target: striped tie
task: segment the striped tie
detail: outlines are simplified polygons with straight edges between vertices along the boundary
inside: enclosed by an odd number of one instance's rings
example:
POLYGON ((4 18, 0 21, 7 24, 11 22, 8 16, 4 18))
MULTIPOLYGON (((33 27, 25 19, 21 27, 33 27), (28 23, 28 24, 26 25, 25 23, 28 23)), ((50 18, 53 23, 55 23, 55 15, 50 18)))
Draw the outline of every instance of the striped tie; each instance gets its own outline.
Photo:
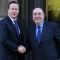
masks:
POLYGON ((39 44, 40 43, 41 35, 41 31, 40 26, 36 27, 38 28, 37 36, 37 40, 39 44))
POLYGON ((16 30, 18 37, 19 35, 19 27, 17 23, 18 22, 14 20, 16 30))

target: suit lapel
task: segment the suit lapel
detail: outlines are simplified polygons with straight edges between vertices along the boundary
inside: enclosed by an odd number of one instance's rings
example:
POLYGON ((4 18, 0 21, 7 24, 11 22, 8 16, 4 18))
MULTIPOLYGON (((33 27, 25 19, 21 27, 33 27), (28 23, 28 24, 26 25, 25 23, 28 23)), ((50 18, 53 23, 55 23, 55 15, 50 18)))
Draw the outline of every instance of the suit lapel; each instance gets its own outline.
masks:
POLYGON ((48 24, 46 23, 45 22, 43 26, 42 33, 41 42, 43 42, 43 41, 46 36, 46 34, 48 30, 48 24))
POLYGON ((7 17, 8 25, 14 34, 15 35, 18 37, 16 31, 15 27, 13 23, 9 17, 7 17))
POLYGON ((36 37, 36 26, 33 22, 33 24, 31 28, 31 32, 32 38, 32 43, 33 41, 35 45, 38 44, 36 37))
POLYGON ((36 40, 36 33, 35 29, 36 31, 36 26, 33 26, 32 32, 33 31, 32 33, 34 38, 33 40, 37 41, 36 40))

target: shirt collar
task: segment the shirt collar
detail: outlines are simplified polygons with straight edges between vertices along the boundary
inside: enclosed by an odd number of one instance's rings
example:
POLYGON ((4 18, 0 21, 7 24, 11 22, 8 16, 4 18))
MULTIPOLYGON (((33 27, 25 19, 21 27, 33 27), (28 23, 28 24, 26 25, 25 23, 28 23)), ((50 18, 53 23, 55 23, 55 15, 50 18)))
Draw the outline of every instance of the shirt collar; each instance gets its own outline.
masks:
POLYGON ((9 17, 13 23, 15 19, 16 21, 17 19, 18 18, 14 19, 9 16, 9 17))
MULTIPOLYGON (((39 25, 42 29, 44 22, 44 21, 42 21, 39 25)), ((38 25, 36 25, 36 29, 37 27, 38 25)))

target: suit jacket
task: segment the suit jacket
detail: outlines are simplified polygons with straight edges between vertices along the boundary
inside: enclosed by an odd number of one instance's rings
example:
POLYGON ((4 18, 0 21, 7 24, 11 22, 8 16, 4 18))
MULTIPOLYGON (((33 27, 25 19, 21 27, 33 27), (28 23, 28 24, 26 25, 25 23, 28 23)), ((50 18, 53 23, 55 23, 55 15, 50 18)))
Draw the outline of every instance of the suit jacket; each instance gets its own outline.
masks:
POLYGON ((0 60, 23 60, 25 58, 23 57, 22 56, 17 50, 18 47, 21 43, 22 45, 23 40, 22 42, 22 29, 19 21, 18 23, 20 30, 20 34, 18 38, 15 27, 13 23, 9 17, 7 15, 7 17, 0 21, 0 60))
POLYGON ((41 60, 57 60, 58 56, 57 51, 54 40, 56 38, 57 38, 59 42, 60 38, 60 34, 58 25, 54 23, 48 22, 44 22, 42 33, 41 39, 39 44, 37 43, 36 34, 36 26, 33 22, 28 28, 27 37, 28 35, 27 43, 31 48, 32 56, 32 60, 38 60, 36 59, 41 60))

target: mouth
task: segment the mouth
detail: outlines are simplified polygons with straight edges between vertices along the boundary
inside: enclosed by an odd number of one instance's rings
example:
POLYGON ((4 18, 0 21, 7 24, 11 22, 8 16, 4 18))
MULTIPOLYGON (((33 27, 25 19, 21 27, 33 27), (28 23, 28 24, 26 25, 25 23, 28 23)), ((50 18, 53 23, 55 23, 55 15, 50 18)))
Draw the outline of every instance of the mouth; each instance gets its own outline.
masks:
POLYGON ((15 15, 17 14, 12 14, 15 15))
POLYGON ((35 20, 38 20, 36 21, 41 20, 41 18, 40 16, 39 18, 35 18, 35 20))

